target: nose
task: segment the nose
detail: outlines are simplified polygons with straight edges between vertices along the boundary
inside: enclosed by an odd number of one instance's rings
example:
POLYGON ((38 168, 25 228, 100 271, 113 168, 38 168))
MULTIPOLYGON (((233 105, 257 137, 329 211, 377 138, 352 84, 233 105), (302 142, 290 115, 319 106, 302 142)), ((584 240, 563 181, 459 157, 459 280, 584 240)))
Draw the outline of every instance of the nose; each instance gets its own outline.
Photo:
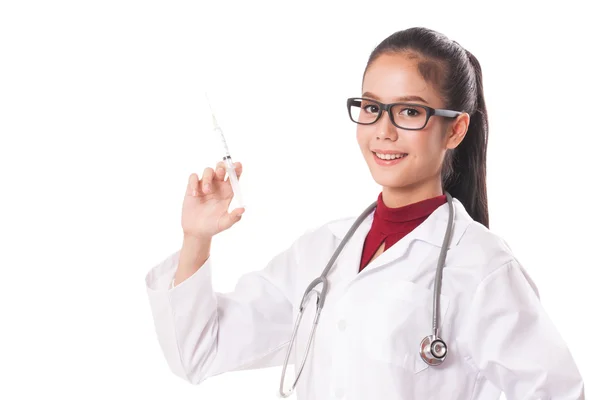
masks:
POLYGON ((397 128, 392 124, 391 117, 388 112, 386 112, 382 115, 377 123, 377 139, 386 139, 388 138, 393 141, 397 140, 398 136, 397 128))

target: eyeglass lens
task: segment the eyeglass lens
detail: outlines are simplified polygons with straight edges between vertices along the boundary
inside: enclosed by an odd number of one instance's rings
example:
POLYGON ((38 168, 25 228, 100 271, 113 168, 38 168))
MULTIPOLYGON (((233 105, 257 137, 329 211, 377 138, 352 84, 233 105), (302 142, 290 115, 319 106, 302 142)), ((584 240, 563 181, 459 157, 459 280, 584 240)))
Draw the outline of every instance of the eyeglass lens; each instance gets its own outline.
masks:
MULTIPOLYGON (((393 121, 398 127, 408 129, 419 129, 425 126, 427 119, 427 113, 426 108, 414 105, 396 104, 391 109, 393 121)), ((361 124, 370 124, 375 123, 379 116, 381 110, 378 104, 367 99, 356 99, 350 102, 350 116, 352 121, 361 124)))

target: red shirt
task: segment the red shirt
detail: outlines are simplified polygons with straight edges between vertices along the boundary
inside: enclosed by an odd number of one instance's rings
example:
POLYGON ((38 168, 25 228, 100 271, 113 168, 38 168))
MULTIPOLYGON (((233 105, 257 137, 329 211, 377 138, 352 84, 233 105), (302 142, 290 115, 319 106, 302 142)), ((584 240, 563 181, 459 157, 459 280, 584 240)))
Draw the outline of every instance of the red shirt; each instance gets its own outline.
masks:
POLYGON ((377 200, 377 205, 374 213, 374 217, 371 228, 365 239, 359 273, 366 266, 375 254, 382 243, 385 242, 384 252, 386 250, 414 229, 420 224, 436 209, 447 201, 445 195, 439 196, 396 208, 387 207, 383 202, 382 197, 382 193, 380 193, 377 200))

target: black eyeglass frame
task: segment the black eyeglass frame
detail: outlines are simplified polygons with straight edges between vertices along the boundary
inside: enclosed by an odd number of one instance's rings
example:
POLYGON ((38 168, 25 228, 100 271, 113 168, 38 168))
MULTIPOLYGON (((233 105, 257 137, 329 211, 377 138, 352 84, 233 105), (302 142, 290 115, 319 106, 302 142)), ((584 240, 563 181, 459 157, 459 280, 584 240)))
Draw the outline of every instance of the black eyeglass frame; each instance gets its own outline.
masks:
POLYGON ((387 104, 371 99, 367 98, 354 97, 354 98, 347 98, 347 108, 351 121, 363 125, 370 125, 376 123, 384 112, 387 112, 393 125, 401 129, 408 130, 421 130, 426 126, 431 116, 439 116, 449 118, 456 118, 463 112, 445 109, 437 109, 424 105, 415 103, 399 102, 387 104), (392 107, 397 105, 402 105, 422 108, 426 110, 426 119, 422 127, 418 128, 407 128, 397 125, 391 112, 392 107), (358 100, 364 100, 375 104, 379 106, 379 110, 376 118, 371 122, 367 123, 355 121, 352 117, 351 106, 358 100))

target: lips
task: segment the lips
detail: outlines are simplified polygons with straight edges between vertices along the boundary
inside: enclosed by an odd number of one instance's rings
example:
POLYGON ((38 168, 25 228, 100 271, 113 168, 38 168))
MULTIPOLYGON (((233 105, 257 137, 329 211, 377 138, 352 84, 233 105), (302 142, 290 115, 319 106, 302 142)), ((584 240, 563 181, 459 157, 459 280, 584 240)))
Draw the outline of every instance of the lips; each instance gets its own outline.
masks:
POLYGON ((401 156, 399 157, 390 155, 385 155, 387 159, 383 159, 379 158, 377 154, 373 152, 373 157, 375 161, 378 165, 385 166, 390 166, 395 165, 401 162, 405 159, 408 154, 406 153, 394 153, 396 154, 400 154, 401 156), (391 157, 388 160, 387 157, 391 157))
POLYGON ((405 157, 408 154, 406 153, 384 153, 374 152, 374 153, 379 159, 386 160, 393 160, 399 158, 405 157))
POLYGON ((372 149, 371 151, 376 153, 385 154, 407 154, 401 149, 395 149, 391 150, 379 149, 372 149))

